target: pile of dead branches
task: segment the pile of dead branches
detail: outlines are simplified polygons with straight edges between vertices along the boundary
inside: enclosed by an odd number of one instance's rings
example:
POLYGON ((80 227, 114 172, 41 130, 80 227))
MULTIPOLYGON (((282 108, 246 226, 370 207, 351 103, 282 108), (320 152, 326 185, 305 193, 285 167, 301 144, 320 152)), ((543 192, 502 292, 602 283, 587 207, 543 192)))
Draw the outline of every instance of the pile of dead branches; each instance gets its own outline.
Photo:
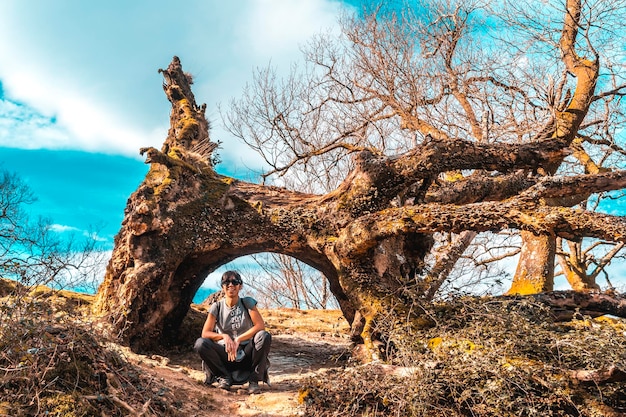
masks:
POLYGON ((15 292, 0 298, 0 416, 61 416, 65 417, 96 416, 181 416, 168 388, 142 373, 96 334, 90 322, 82 320, 78 303, 63 297, 48 296, 41 293, 24 293, 23 288, 14 287, 15 292))
POLYGON ((300 399, 308 416, 538 416, 617 416, 626 413, 626 326, 623 320, 606 317, 593 319, 579 314, 568 322, 556 322, 549 309, 531 299, 473 298, 465 297, 430 307, 419 306, 419 319, 389 317, 386 326, 403 321, 409 323, 381 348, 392 358, 390 364, 373 364, 349 368, 342 372, 334 371, 321 378, 309 379, 301 391, 300 399))

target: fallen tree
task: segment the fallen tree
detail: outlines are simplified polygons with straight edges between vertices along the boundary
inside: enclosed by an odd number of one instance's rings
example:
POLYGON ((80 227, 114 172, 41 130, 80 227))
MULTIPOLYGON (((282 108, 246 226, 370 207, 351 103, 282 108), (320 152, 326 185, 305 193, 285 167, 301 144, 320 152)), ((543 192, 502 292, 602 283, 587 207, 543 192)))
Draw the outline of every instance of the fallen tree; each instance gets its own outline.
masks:
MULTIPOLYGON (((351 323, 353 338, 363 342, 373 356, 377 355, 375 339, 385 338, 387 330, 378 326, 379 317, 392 315, 402 320, 419 313, 415 306, 432 300, 450 268, 473 236, 466 233, 452 256, 440 258, 442 264, 427 268, 426 257, 435 247, 434 232, 475 233, 515 229, 524 232, 520 266, 511 293, 524 293, 550 290, 554 259, 552 248, 557 237, 575 242, 586 236, 612 242, 626 242, 626 218, 594 212, 576 204, 597 193, 626 188, 626 171, 618 170, 563 176, 548 175, 572 153, 572 145, 593 101, 598 61, 583 60, 575 54, 577 14, 566 13, 560 44, 564 64, 577 78, 576 90, 529 141, 503 142, 454 137, 430 124, 417 113, 381 93, 376 97, 382 105, 377 111, 391 111, 404 129, 422 134, 424 139, 404 152, 388 155, 370 147, 334 143, 351 152, 351 170, 335 189, 326 193, 304 193, 285 188, 242 181, 215 172, 217 143, 211 141, 204 106, 196 104, 189 79, 176 56, 164 71, 164 90, 172 107, 169 133, 161 149, 147 148, 141 150, 151 167, 145 179, 129 200, 121 230, 116 237, 114 251, 94 306, 96 312, 107 317, 117 335, 139 349, 175 342, 180 325, 198 288, 211 271, 241 256, 263 252, 273 252, 291 256, 323 272, 347 320, 351 323), (529 274, 526 266, 534 259, 545 260, 531 266, 541 273, 529 274), (465 172, 472 173, 448 182, 448 175, 465 172)), ((282 134, 307 141, 277 114, 272 120, 281 126, 282 134)), ((622 312, 624 308, 598 303, 595 308, 606 307, 604 312, 622 312)), ((566 3, 571 10, 581 10, 581 2, 570 0, 566 3)), ((375 15, 363 24, 377 25, 375 15)), ((299 158, 313 158, 312 154, 301 153, 299 158)))
POLYGON ((130 199, 122 229, 116 238, 116 249, 97 297, 97 310, 108 314, 133 343, 141 345, 158 340, 144 335, 173 336, 195 293, 209 272, 239 256, 264 251, 280 252, 304 261, 324 273, 348 320, 354 323, 355 335, 363 335, 367 341, 376 315, 398 306, 404 298, 407 307, 427 290, 427 282, 419 282, 408 270, 419 270, 425 254, 432 245, 431 234, 436 231, 483 231, 516 228, 538 234, 552 234, 569 238, 586 235, 624 241, 626 225, 624 218, 562 207, 547 207, 540 200, 559 193, 616 189, 626 186, 625 171, 567 178, 529 178, 523 191, 502 201, 487 201, 458 205, 448 201, 444 204, 432 202, 392 208, 391 201, 401 192, 427 181, 441 169, 494 169, 501 164, 504 171, 548 162, 562 153, 562 149, 555 140, 516 145, 481 147, 469 142, 457 141, 446 146, 434 141, 426 142, 408 154, 393 158, 377 157, 366 152, 358 154, 355 169, 336 191, 322 196, 299 193, 280 188, 244 182, 217 174, 207 156, 193 151, 194 147, 208 140, 208 125, 190 93, 186 80, 177 57, 164 73, 168 82, 165 88, 173 107, 170 134, 162 152, 153 148, 144 150, 151 168, 144 182, 130 199), (183 136, 190 126, 206 126, 186 144, 183 136))

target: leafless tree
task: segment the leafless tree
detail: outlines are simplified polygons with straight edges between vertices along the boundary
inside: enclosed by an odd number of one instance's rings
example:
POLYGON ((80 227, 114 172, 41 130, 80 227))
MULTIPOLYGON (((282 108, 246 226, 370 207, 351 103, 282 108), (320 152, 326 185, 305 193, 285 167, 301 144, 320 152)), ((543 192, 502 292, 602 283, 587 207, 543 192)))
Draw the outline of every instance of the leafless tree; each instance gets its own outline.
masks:
MULTIPOLYGON (((410 3, 415 7, 392 10, 381 7, 344 19, 342 37, 318 36, 306 51, 309 64, 281 80, 270 70, 262 71, 225 117, 232 132, 261 153, 271 168, 265 178, 274 184, 255 184, 217 174, 209 152, 197 153, 194 144, 210 140, 203 106, 197 105, 177 56, 164 71, 164 90, 172 106, 170 129, 162 149, 142 148, 151 171, 127 203, 124 221, 94 307, 137 349, 155 340, 172 340, 205 276, 240 256, 267 252, 293 256, 323 273, 355 335, 375 354, 375 341, 392 326, 378 326, 384 317, 411 318, 446 285, 470 243, 483 233, 520 231, 520 249, 482 250, 497 257, 518 252, 519 261, 509 293, 541 292, 552 288, 558 238, 576 242, 589 238, 605 242, 625 242, 625 218, 588 209, 601 193, 613 193, 626 188, 626 171, 608 167, 623 155, 619 142, 623 87, 618 59, 605 53, 600 32, 613 30, 610 15, 594 20, 607 4, 565 0, 544 12, 529 7, 516 14, 516 4, 471 1, 410 3), (310 193, 292 189, 288 183, 295 178, 309 183, 310 193), (616 130, 599 129, 603 114, 616 130), (336 187, 325 193, 325 181, 335 181, 336 187), (591 160, 599 169, 591 172, 591 160), (611 158, 597 159, 606 152, 611 158)), ((570 301, 619 315, 625 314, 619 300, 609 304, 589 294, 571 293, 570 301)), ((624 10, 611 3, 612 11, 618 15, 624 10)))
POLYGON ((337 309, 338 305, 332 296, 328 283, 320 272, 314 269, 292 257, 279 254, 266 253, 252 256, 255 263, 254 267, 249 267, 244 271, 247 278, 246 284, 249 292, 251 287, 253 296, 266 308, 324 309, 328 308, 337 309))
POLYGON ((3 171, 0 176, 0 277, 17 281, 25 291, 29 291, 34 287, 41 285, 48 286, 55 290, 62 289, 74 289, 81 287, 95 292, 95 284, 103 268, 105 254, 100 249, 95 235, 84 237, 70 235, 62 239, 51 229, 51 221, 43 218, 33 219, 27 211, 28 205, 35 203, 36 198, 30 188, 14 173, 3 171))
MULTIPOLYGON (((392 2, 389 6, 379 5, 364 9, 364 14, 342 18, 342 36, 318 35, 305 49, 306 66, 293 69, 289 76, 280 79, 272 68, 259 71, 241 99, 234 101, 225 119, 230 131, 260 153, 271 168, 264 177, 283 184, 288 176, 290 184, 327 191, 328 185, 343 179, 353 167, 349 155, 366 149, 377 155, 398 155, 422 143, 427 135, 438 141, 461 137, 481 143, 520 143, 552 138, 566 141, 572 151, 570 155, 538 170, 541 175, 569 175, 605 172, 623 165, 626 153, 621 133, 625 122, 622 96, 626 93, 622 25, 624 2, 584 1, 501 2, 463 1, 392 2)), ((521 231, 521 241, 508 253, 520 256, 510 292, 523 294, 552 289, 556 263, 576 290, 597 289, 596 279, 623 247, 590 241, 596 252, 586 260, 578 242, 556 245, 555 237, 539 237, 521 231)), ((440 242, 431 258, 430 279, 441 284, 455 275, 452 270, 477 234, 469 231, 440 242)), ((489 177, 489 171, 450 172, 431 180, 445 188, 474 199, 474 185, 489 177)), ((603 195, 580 194, 553 202, 559 205, 588 207, 587 199, 601 203, 603 195)), ((533 172, 519 171, 497 180, 503 186, 522 179, 533 172)), ((399 196, 396 204, 405 205, 409 196, 399 196)), ((433 286, 429 294, 434 297, 439 286, 433 286)), ((485 264, 490 259, 483 257, 478 262, 485 264)))

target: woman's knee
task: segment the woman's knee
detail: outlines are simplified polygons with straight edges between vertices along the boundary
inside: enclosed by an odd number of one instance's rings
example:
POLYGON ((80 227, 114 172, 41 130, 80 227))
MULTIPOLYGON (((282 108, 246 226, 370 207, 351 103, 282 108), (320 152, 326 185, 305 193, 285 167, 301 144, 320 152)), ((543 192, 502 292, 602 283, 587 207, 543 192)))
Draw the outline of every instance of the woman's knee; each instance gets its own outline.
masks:
POLYGON ((195 343, 194 346, 194 351, 197 353, 199 353, 201 349, 202 351, 204 339, 202 338, 198 338, 195 343))
POLYGON ((211 349, 214 343, 211 339, 203 338, 198 338, 195 343, 194 346, 194 350, 196 353, 200 353, 201 351, 211 349))
POLYGON ((271 343, 271 338, 272 340, 271 334, 264 330, 261 330, 255 334, 254 339, 255 346, 258 350, 263 346, 268 345, 268 347, 271 343))

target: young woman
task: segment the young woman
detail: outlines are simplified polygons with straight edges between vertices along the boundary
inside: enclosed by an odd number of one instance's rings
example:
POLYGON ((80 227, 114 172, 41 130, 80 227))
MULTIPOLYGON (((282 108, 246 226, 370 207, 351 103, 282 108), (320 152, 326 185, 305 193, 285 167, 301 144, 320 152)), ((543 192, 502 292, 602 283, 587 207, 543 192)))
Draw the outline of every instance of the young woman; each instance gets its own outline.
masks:
POLYGON ((269 385, 268 370, 269 365, 268 356, 271 344, 271 336, 265 329, 265 323, 257 307, 257 301, 250 297, 240 297, 239 293, 243 285, 240 274, 235 271, 226 271, 221 278, 221 284, 225 297, 211 305, 200 337, 196 342, 194 348, 203 360, 207 376, 207 383, 217 382, 220 388, 227 390, 233 385, 239 385, 248 382, 248 390, 251 394, 261 392, 258 383, 262 381, 269 385))

